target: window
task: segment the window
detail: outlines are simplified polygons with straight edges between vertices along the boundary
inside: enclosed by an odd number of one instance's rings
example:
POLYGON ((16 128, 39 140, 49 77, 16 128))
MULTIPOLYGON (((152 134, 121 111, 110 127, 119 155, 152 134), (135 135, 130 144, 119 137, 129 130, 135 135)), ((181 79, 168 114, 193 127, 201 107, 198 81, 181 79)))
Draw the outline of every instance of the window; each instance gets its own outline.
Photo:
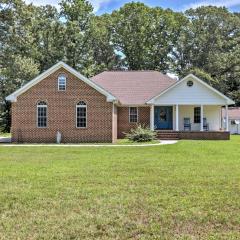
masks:
POLYGON ((189 80, 187 83, 188 88, 189 87, 192 87, 193 85, 193 81, 189 80))
POLYGON ((201 121, 201 108, 199 107, 195 107, 194 110, 194 123, 200 123, 201 121))
POLYGON ((58 76, 58 90, 61 91, 65 91, 66 89, 66 76, 63 74, 62 74, 58 76))
POLYGON ((79 128, 86 128, 87 126, 87 106, 85 102, 84 101, 80 101, 76 106, 76 127, 79 128))
POLYGON ((37 127, 40 128, 46 128, 47 126, 47 106, 46 102, 42 101, 39 101, 37 105, 37 127))
POLYGON ((132 123, 137 123, 138 121, 138 108, 136 107, 130 107, 129 110, 129 122, 132 123))

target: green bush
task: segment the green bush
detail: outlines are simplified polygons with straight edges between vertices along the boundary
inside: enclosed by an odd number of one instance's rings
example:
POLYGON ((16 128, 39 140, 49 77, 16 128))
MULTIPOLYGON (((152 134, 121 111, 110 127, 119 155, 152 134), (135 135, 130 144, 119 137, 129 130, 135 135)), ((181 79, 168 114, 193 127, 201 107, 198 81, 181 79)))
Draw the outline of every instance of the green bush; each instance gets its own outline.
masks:
POLYGON ((156 133, 153 131, 148 127, 140 124, 135 127, 137 128, 131 129, 129 133, 125 133, 127 139, 128 139, 135 142, 146 142, 151 141, 155 139, 156 139, 156 133))

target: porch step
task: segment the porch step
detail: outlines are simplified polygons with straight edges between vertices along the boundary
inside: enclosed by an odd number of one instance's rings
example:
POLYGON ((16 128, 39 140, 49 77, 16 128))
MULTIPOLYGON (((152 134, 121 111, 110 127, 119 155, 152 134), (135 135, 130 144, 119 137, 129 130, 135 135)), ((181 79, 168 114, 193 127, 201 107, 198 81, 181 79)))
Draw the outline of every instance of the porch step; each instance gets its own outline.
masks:
POLYGON ((167 131, 166 130, 162 131, 156 131, 157 137, 158 139, 163 140, 179 140, 179 136, 178 132, 171 131, 167 131))

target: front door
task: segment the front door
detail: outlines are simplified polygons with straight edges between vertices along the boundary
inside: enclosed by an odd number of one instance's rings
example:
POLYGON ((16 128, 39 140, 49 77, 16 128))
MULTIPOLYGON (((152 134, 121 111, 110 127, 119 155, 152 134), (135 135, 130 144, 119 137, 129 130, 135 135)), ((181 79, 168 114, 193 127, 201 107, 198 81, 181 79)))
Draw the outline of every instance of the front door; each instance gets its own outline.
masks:
POLYGON ((155 129, 172 129, 173 115, 173 110, 172 106, 155 106, 154 109, 154 123, 155 129))

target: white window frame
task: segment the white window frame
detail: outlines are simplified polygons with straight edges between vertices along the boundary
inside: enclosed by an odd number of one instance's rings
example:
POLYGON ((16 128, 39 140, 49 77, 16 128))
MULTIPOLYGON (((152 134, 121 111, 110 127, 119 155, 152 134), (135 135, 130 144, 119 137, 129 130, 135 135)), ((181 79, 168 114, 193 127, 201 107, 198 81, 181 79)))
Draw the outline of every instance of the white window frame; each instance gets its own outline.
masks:
POLYGON ((66 84, 67 86, 67 78, 65 74, 59 74, 58 79, 58 91, 66 91, 66 86, 67 88, 66 84), (65 79, 65 84, 60 84, 60 80, 63 80, 60 78, 64 77, 65 79), (60 85, 65 87, 65 89, 60 89, 60 85))
MULTIPOLYGON (((46 105, 38 105, 38 102, 37 104, 37 112, 36 113, 37 117, 36 115, 37 121, 36 120, 37 124, 37 128, 47 128, 48 126, 48 106, 46 102, 46 105), (39 118, 38 113, 39 115, 39 108, 46 108, 46 126, 39 126, 39 118)), ((41 102, 40 100, 39 102, 41 102)))
MULTIPOLYGON (((81 105, 77 104, 76 106, 76 110, 75 114, 76 116, 75 115, 76 119, 76 128, 81 129, 86 129, 87 127, 87 106, 86 102, 84 101, 83 101, 86 105, 81 105), (86 110, 86 126, 84 127, 78 127, 78 123, 77 125, 78 121, 77 123, 78 118, 77 113, 78 108, 85 108, 86 110)), ((81 102, 80 100, 79 102, 81 102)))
POLYGON ((129 106, 129 123, 134 124, 134 123, 138 123, 139 119, 139 112, 138 107, 132 106, 130 108, 129 106), (137 121, 135 122, 131 122, 131 118, 130 117, 131 113, 130 115, 131 111, 130 110, 132 108, 136 108, 137 110, 137 121))

